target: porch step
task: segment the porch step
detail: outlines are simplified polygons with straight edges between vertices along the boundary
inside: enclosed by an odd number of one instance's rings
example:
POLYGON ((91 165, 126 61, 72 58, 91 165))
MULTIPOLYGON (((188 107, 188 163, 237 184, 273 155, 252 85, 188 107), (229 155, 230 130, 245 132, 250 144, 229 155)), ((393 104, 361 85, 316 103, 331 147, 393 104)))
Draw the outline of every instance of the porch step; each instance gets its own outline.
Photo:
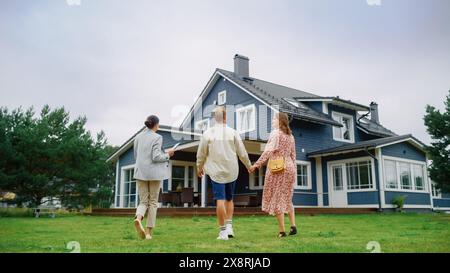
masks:
MULTIPOLYGON (((376 208, 309 208, 296 208, 295 210, 297 214, 315 215, 318 214, 364 214, 377 212, 376 208)), ((189 217, 194 216, 214 216, 216 212, 215 207, 207 207, 205 208, 158 208, 158 216, 185 216, 189 217)), ((135 213, 135 209, 122 208, 112 209, 104 209, 98 208, 96 209, 92 209, 92 213, 87 213, 87 215, 98 216, 125 216, 132 217, 135 213)), ((260 207, 236 207, 233 215, 266 215, 266 213, 262 211, 260 207)))

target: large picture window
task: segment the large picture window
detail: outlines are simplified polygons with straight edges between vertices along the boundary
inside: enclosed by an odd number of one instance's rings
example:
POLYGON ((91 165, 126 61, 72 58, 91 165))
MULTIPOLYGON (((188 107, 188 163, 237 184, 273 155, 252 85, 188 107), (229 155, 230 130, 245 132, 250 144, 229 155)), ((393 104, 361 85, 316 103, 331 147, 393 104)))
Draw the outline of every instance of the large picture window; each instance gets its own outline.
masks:
POLYGON ((396 189, 397 187, 397 173, 396 162, 391 160, 385 160, 385 182, 386 188, 391 189, 396 189))
POLYGON ((349 190, 362 189, 369 189, 373 188, 373 185, 371 173, 372 173, 371 168, 371 161, 363 161, 361 162, 346 163, 346 167, 348 187, 349 190))
POLYGON ((347 191, 371 190, 375 188, 373 176, 373 162, 369 159, 365 160, 354 160, 347 162, 343 161, 339 162, 332 162, 330 168, 332 179, 332 185, 334 191, 342 191, 349 190, 347 191))
POLYGON ((332 118, 336 121, 342 124, 342 127, 333 126, 333 139, 338 141, 349 142, 353 143, 354 141, 354 131, 353 116, 341 113, 335 112, 332 113, 332 118))
POLYGON ((426 177, 425 164, 416 163, 400 159, 396 159, 392 158, 386 159, 385 157, 384 162, 384 178, 385 188, 388 190, 424 191, 426 191, 426 177))
POLYGON ((122 173, 123 175, 123 196, 122 194, 123 202, 123 207, 128 208, 133 208, 137 206, 137 199, 136 182, 134 178, 134 168, 130 168, 128 169, 124 169, 122 173))
POLYGON ((172 160, 171 163, 171 169, 168 187, 168 191, 174 191, 179 192, 186 188, 193 188, 195 193, 198 189, 198 181, 196 173, 195 164, 190 162, 172 160))
POLYGON ((256 130, 256 108, 254 104, 237 109, 236 112, 236 128, 239 134, 249 132, 256 130))

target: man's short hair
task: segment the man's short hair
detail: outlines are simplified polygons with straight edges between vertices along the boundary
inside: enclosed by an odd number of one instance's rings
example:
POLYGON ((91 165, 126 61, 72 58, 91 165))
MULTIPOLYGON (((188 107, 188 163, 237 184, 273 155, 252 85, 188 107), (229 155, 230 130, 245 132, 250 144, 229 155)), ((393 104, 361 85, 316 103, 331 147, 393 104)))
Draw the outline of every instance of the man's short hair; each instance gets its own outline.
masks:
POLYGON ((214 119, 215 117, 216 122, 220 122, 223 123, 224 120, 226 120, 226 108, 223 106, 217 106, 213 111, 214 119))

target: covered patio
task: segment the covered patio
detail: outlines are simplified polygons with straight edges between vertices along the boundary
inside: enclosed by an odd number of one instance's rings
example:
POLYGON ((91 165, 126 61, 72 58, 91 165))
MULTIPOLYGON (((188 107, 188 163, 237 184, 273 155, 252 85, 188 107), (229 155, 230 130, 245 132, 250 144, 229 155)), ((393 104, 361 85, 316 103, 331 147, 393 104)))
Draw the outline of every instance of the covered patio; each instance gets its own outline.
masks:
MULTIPOLYGON (((193 141, 178 146, 175 154, 169 162, 170 176, 168 180, 164 182, 159 199, 161 207, 210 207, 215 205, 213 199, 209 176, 204 175, 202 178, 198 177, 198 171, 196 167, 196 153, 199 145, 199 141, 193 141)), ((235 206, 250 207, 259 207, 261 204, 261 190, 250 190, 250 179, 257 180, 257 186, 262 183, 259 173, 255 175, 249 175, 245 167, 239 162, 240 167, 236 190, 235 201, 235 206)), ((261 141, 244 140, 244 145, 248 152, 253 163, 258 158, 264 148, 265 143, 261 141)))

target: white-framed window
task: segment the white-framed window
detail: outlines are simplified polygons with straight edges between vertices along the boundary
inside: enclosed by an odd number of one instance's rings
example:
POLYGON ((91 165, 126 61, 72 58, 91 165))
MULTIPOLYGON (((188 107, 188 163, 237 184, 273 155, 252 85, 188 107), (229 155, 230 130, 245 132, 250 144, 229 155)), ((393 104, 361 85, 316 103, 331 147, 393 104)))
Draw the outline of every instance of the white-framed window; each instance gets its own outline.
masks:
POLYGON ((261 168, 257 170, 259 171, 256 171, 249 176, 250 181, 249 182, 250 189, 255 190, 259 189, 263 189, 264 185, 265 174, 267 169, 266 165, 261 168))
POLYGON ((333 126, 333 139, 337 141, 347 142, 352 143, 354 143, 354 123, 353 116, 351 115, 341 113, 337 112, 332 112, 332 118, 343 125, 342 127, 333 126))
POLYGON ((415 161, 405 159, 389 157, 383 157, 384 173, 384 184, 386 190, 395 190, 410 191, 427 192, 426 181, 426 166, 425 162, 415 161))
POLYGON ((440 190, 437 188, 436 183, 432 182, 431 181, 432 193, 432 197, 437 198, 442 198, 442 196, 440 190))
POLYGON ((347 181, 347 186, 348 190, 371 189, 374 187, 372 175, 372 166, 371 161, 359 161, 346 164, 347 181))
POLYGON ((389 189, 396 189, 397 187, 397 171, 396 162, 392 160, 386 160, 384 161, 385 173, 385 187, 389 189))
POLYGON ((412 177, 414 182, 414 186, 415 190, 420 191, 424 191, 425 189, 425 185, 424 181, 425 179, 424 172, 424 167, 418 164, 412 164, 412 177))
POLYGON ((195 166, 195 163, 191 162, 181 161, 177 161, 175 160, 170 162, 170 175, 168 183, 168 191, 180 191, 184 188, 190 187, 194 188, 194 192, 198 192, 198 183, 197 174, 195 166))
POLYGON ((134 208, 137 206, 138 200, 137 191, 136 180, 132 177, 134 177, 134 166, 132 167, 123 167, 122 170, 122 188, 120 197, 118 197, 122 199, 122 207, 127 208, 134 208))
POLYGON ((333 190, 336 191, 342 191, 344 188, 344 181, 343 166, 341 165, 334 165, 333 167, 332 165, 333 181, 333 190))
POLYGON ((349 192, 367 191, 371 191, 376 189, 376 187, 374 179, 375 175, 374 170, 374 161, 369 158, 365 157, 363 158, 349 159, 345 160, 331 161, 330 164, 329 171, 332 178, 333 182, 332 186, 334 191, 341 191, 345 190, 349 192))
POLYGON ((253 131, 256 130, 256 108, 254 104, 252 104, 247 106, 239 108, 236 111, 236 129, 240 134, 253 131))
POLYGON ((197 121, 195 124, 195 129, 201 131, 206 131, 210 126, 210 120, 208 119, 202 119, 204 120, 197 121))
POLYGON ((311 163, 306 161, 301 161, 297 160, 296 165, 297 163, 297 171, 296 182, 294 188, 297 189, 310 189, 312 188, 311 175, 311 163))
POLYGON ((227 93, 226 90, 224 90, 218 93, 218 105, 222 105, 226 103, 226 97, 227 93))

